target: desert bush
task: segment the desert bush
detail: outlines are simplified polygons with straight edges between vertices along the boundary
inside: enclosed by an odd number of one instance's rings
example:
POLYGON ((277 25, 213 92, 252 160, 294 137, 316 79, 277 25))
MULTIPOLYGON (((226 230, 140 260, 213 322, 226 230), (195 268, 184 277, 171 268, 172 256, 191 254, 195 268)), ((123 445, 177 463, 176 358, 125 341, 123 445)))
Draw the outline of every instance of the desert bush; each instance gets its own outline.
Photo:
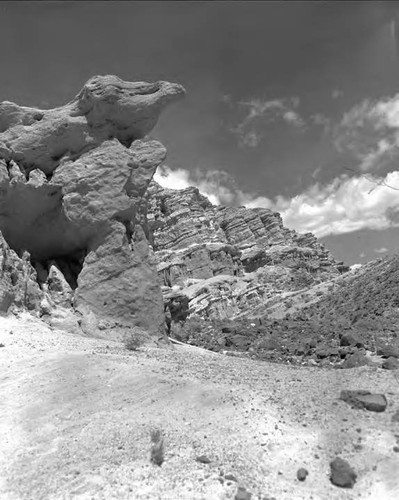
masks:
POLYGON ((161 466, 164 461, 164 441, 161 429, 153 429, 150 431, 151 443, 151 462, 156 465, 161 466))
POLYGON ((124 339, 124 345, 127 350, 134 351, 138 350, 140 347, 144 345, 146 341, 146 337, 143 333, 135 331, 134 331, 126 335, 124 339))

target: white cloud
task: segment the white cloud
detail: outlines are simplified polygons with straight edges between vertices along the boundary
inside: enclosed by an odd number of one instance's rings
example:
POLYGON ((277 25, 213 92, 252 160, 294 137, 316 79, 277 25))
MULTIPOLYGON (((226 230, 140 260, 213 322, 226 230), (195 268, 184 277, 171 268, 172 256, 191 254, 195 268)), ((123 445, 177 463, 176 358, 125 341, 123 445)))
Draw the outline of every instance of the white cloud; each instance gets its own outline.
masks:
POLYGON ((390 172, 383 178, 362 175, 357 177, 340 176, 327 185, 316 183, 299 195, 289 198, 279 195, 274 200, 267 197, 245 192, 237 188, 234 181, 228 173, 218 170, 210 170, 205 173, 198 171, 192 173, 183 169, 172 170, 168 167, 160 167, 154 179, 166 188, 182 189, 191 185, 195 186, 216 205, 246 206, 248 208, 268 208, 281 213, 285 225, 301 233, 311 232, 320 237, 332 234, 343 234, 367 228, 376 230, 391 227, 399 227, 399 197, 397 191, 399 187, 399 171, 390 172))
POLYGON ((284 120, 288 123, 293 125, 297 127, 303 127, 305 124, 304 120, 294 111, 290 110, 291 111, 286 111, 282 116, 284 120))
POLYGON ((357 160, 361 171, 368 172, 392 166, 392 162, 399 159, 399 93, 393 97, 375 101, 365 100, 344 114, 340 124, 336 129, 335 144, 339 152, 349 151, 357 160))
POLYGON ((283 220, 288 227, 292 227, 301 232, 311 231, 319 237, 331 234, 343 234, 366 228, 373 229, 385 229, 392 226, 399 226, 390 216, 390 209, 399 210, 399 199, 396 190, 388 186, 399 187, 399 172, 391 172, 383 179, 362 176, 349 178, 344 176, 334 179, 331 183, 323 186, 316 184, 303 193, 281 203, 277 207, 282 213, 283 220), (385 184, 380 183, 382 179, 385 184))
POLYGON ((384 247, 379 248, 373 250, 375 251, 373 252, 378 253, 384 253, 388 252, 388 249, 384 247))
POLYGON ((299 97, 295 96, 283 99, 265 100, 256 98, 245 101, 241 101, 237 103, 237 110, 246 109, 245 114, 240 120, 238 124, 230 129, 237 137, 239 145, 252 148, 257 147, 266 135, 268 126, 272 123, 278 121, 285 122, 287 125, 296 129, 302 129, 305 125, 305 121, 294 108, 298 107, 300 103, 299 97))

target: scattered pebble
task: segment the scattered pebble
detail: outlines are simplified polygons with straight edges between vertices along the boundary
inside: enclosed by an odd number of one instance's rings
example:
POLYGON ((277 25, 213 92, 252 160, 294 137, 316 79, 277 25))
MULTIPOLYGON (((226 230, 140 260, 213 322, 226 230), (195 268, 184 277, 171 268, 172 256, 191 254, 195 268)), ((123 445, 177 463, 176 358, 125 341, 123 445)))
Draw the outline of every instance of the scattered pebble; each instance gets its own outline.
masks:
POLYGON ((308 473, 307 469, 303 468, 299 468, 297 472, 297 479, 300 481, 305 481, 305 480, 309 473, 308 473))
POLYGON ((226 474, 225 477, 226 480, 228 480, 232 481, 237 482, 237 481, 236 477, 232 474, 226 474))
POLYGON ((211 461, 206 455, 200 455, 195 458, 196 461, 204 464, 208 464, 212 462, 211 461))

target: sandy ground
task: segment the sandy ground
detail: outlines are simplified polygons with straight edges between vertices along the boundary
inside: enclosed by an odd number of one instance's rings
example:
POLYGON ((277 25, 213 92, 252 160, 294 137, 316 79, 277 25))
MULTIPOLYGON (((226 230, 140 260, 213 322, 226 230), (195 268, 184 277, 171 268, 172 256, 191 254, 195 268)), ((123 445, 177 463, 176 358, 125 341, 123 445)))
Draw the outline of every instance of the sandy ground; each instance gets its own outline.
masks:
POLYGON ((228 357, 188 346, 176 346, 160 349, 147 347, 135 352, 126 351, 120 343, 71 335, 51 329, 36 319, 23 315, 19 318, 0 318, 0 393, 0 496, 1 500, 30 499, 109 499, 212 500, 233 499, 239 485, 245 486, 254 499, 290 500, 295 499, 361 499, 386 500, 399 498, 399 454, 392 449, 399 444, 399 424, 390 420, 399 406, 399 374, 372 367, 365 367, 349 370, 333 370, 272 364, 242 358, 228 357), (338 398, 341 389, 367 389, 386 394, 389 404, 384 414, 352 409, 338 398), (359 475, 354 489, 340 489, 329 482, 329 462, 337 456, 347 459, 359 475), (162 429, 165 439, 165 461, 161 468, 150 463, 150 431, 154 428, 162 429), (296 472, 302 466, 310 472, 305 482, 298 482, 296 472), (199 463, 194 458, 204 454, 212 461, 208 464, 199 463), (238 482, 223 480, 223 475, 234 474, 238 482))

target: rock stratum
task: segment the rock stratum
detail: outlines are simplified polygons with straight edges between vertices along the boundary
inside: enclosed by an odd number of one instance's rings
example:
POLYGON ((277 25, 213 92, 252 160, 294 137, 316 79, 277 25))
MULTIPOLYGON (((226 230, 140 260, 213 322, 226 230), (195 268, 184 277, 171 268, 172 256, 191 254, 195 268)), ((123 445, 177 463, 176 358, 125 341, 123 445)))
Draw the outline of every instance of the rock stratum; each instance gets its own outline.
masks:
POLYGON ((243 316, 261 316, 263 308, 285 294, 327 281, 347 271, 348 267, 334 259, 330 253, 312 233, 300 234, 284 227, 280 214, 264 208, 249 209, 242 207, 215 206, 194 187, 181 190, 165 189, 152 180, 145 196, 147 200, 147 211, 145 215, 150 233, 149 238, 155 253, 159 280, 162 287, 166 304, 170 306, 177 322, 189 314, 195 314, 203 318, 219 319, 243 316), (184 304, 185 312, 176 303, 184 304))
POLYGON ((3 236, 1 243, 3 255, 2 311, 7 312, 13 302, 40 310, 40 314, 47 315, 59 301, 80 314, 79 324, 86 333, 99 334, 105 329, 123 330, 134 325, 163 336, 164 322, 162 295, 157 281, 152 252, 145 236, 147 229, 142 226, 139 214, 144 195, 153 175, 166 156, 166 149, 158 142, 144 139, 154 126, 163 108, 185 94, 182 86, 165 82, 148 83, 142 82, 130 83, 109 75, 92 77, 73 100, 62 107, 46 110, 24 107, 7 101, 0 104, 0 230, 3 236), (34 304, 21 289, 32 287, 34 282, 46 296, 34 304), (10 267, 21 268, 23 277, 16 282, 10 267))

